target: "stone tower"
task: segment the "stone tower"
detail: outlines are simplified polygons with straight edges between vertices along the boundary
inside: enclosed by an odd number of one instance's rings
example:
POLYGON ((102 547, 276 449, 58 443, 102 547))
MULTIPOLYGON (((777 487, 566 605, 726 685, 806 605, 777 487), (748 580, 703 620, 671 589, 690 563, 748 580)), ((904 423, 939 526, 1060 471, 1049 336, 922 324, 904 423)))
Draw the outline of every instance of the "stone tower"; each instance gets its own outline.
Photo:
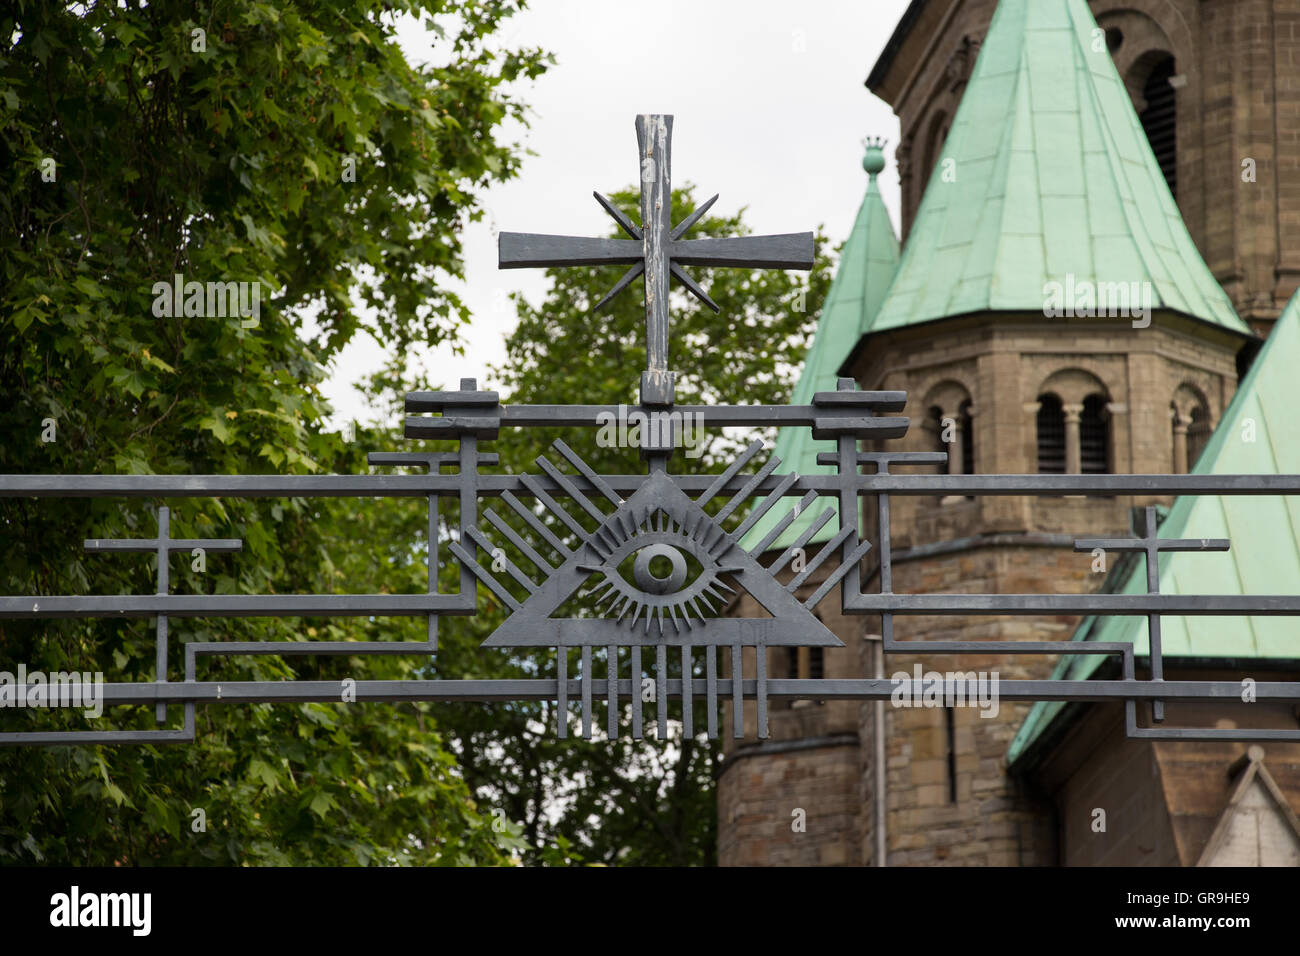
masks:
MULTIPOLYGON (((1274 241, 1255 233, 1300 228, 1277 197, 1287 170, 1264 131, 1291 81, 1281 76, 1300 44, 1270 35, 1268 58, 1238 35, 1238 7, 1277 19, 1285 3, 1115 2, 1077 0, 914 0, 868 82, 900 115, 905 244, 899 262, 867 256, 859 233, 873 201, 872 183, 820 322, 803 380, 852 374, 862 389, 906 390, 911 430, 889 450, 946 452, 951 473, 1180 473, 1190 470, 1222 418, 1257 339, 1232 302, 1260 329, 1269 329, 1297 282, 1274 241), (1259 68, 1276 71, 1269 95, 1236 102, 1228 74, 1236 63, 1257 83, 1259 68), (1250 190, 1267 191, 1268 215, 1245 229, 1232 212, 1258 200, 1250 190), (1223 152, 1250 143, 1256 182, 1242 182, 1243 165, 1223 152), (1222 57, 1202 73, 1205 55, 1222 57)), ((1031 706, 1004 702, 995 715, 968 708, 885 708, 887 847, 889 864, 1051 864, 1061 857, 1053 812, 1007 768, 1007 753, 1031 706)), ((731 749, 719 783, 720 863, 872 864, 875 854, 875 707, 829 701, 773 715, 771 741, 731 749), (791 829, 795 811, 803 811, 806 830, 791 829)), ((1097 591, 1107 578, 1071 546, 1078 535, 1128 535, 1135 507, 1170 502, 1133 498, 910 498, 893 499, 893 588, 896 592, 1069 593, 1097 591)), ((895 640, 1065 640, 1079 619, 899 617, 893 621, 895 640)), ((841 619, 833 593, 819 608, 846 646, 823 656, 768 660, 773 676, 861 676, 870 672, 869 635, 880 633, 880 619, 841 619)), ((1003 679, 1047 678, 1055 662, 1043 656, 993 653, 960 657, 889 655, 886 674, 913 669, 998 672, 1003 679)), ((813 473, 815 454, 783 436, 777 455, 800 473, 813 473)), ((876 248, 885 249, 887 218, 880 207, 876 248)), ((877 585, 869 556, 863 588, 877 585)))

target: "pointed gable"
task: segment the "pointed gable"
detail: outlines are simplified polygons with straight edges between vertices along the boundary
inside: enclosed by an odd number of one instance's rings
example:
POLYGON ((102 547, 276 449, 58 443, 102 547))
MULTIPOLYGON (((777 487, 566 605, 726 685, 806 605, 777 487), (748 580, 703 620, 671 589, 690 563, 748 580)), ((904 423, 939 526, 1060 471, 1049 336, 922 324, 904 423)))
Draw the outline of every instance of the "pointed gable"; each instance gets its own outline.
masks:
POLYGON ((978 311, 1043 311, 1048 283, 1149 283, 1151 307, 1167 309, 1250 335, 1195 247, 1085 0, 1001 0, 920 206, 893 285, 869 330, 875 332, 978 311))
POLYGON ((1244 758, 1246 765, 1197 863, 1198 867, 1255 866, 1300 866, 1300 820, 1288 804, 1285 796, 1265 765, 1265 750, 1252 744, 1244 758))
MULTIPOLYGON (((838 370, 871 323, 894 276, 899 257, 899 243, 876 180, 885 166, 881 142, 871 141, 862 165, 869 175, 868 186, 851 233, 842 250, 839 266, 829 291, 792 400, 793 404, 811 404, 815 392, 836 390, 838 370)), ((834 441, 813 439, 808 428, 782 428, 778 433, 774 455, 781 460, 777 473, 834 474, 834 467, 816 464, 817 453, 836 451, 834 441)), ((783 549, 793 543, 832 502, 826 501, 793 521, 770 547, 783 549)), ((744 547, 752 547, 764 538, 785 514, 785 508, 774 508, 745 536, 744 547)), ((827 541, 835 533, 836 523, 828 522, 808 543, 827 541)))

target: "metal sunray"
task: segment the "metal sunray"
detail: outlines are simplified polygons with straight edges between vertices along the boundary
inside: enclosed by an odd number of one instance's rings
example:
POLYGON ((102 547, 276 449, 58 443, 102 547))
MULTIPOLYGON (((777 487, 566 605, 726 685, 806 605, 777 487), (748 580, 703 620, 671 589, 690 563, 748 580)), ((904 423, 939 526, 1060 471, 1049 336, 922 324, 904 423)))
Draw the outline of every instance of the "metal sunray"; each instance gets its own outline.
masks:
POLYGON ((674 262, 670 264, 670 274, 676 278, 697 298, 716 313, 720 313, 720 308, 683 268, 674 262))
POLYGON ((697 208, 672 230, 671 237, 674 241, 680 239, 689 229, 695 225, 719 198, 719 194, 715 194, 697 208))
POLYGON ((643 239, 642 231, 620 210, 606 197, 594 190, 593 195, 599 203, 605 210, 632 239, 637 240, 643 239))
POLYGON ((639 262, 628 269, 611 290, 592 308, 592 312, 599 311, 644 271, 644 262, 639 262))

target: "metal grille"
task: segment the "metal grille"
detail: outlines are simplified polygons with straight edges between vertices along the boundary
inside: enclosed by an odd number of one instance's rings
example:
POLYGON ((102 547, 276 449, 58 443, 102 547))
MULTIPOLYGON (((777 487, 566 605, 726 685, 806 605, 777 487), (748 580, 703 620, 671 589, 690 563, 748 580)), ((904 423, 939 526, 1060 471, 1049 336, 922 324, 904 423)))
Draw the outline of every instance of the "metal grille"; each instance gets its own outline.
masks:
POLYGON ((1203 407, 1197 407, 1192 410, 1192 421, 1188 431, 1187 440, 1187 465, 1188 471, 1196 464, 1208 443, 1213 431, 1210 426, 1208 413, 1203 407))
POLYGON ((1085 399, 1080 419, 1080 470, 1085 474, 1104 474, 1110 471, 1110 453, 1109 414, 1106 408, 1106 399, 1093 394, 1085 399))
POLYGON ((1176 91, 1169 81, 1175 74, 1175 62, 1173 58, 1166 58, 1153 69, 1144 86, 1143 95, 1147 105, 1140 115, 1140 120, 1157 161, 1172 194, 1177 197, 1177 106, 1176 91))
MULTIPOLYGON (((653 719, 663 740, 671 713, 691 737, 697 700, 704 702, 705 734, 717 736, 721 703, 730 700, 735 737, 744 736, 746 709, 752 706, 758 738, 767 738, 769 703, 800 699, 887 700, 900 689, 920 699, 913 680, 817 677, 768 677, 768 648, 814 653, 843 644, 813 613, 821 601, 837 591, 840 614, 879 616, 884 654, 1102 655, 1119 660, 1119 679, 1000 681, 1001 700, 1123 701, 1128 735, 1156 739, 1300 740, 1300 729, 1164 727, 1164 701, 1239 701, 1239 682, 1163 680, 1162 615, 1300 615, 1300 595, 1168 595, 1159 593, 1159 559, 1165 551, 1226 551, 1229 541, 1159 539, 1152 508, 1140 538, 1074 540, 1075 551, 1140 552, 1148 572, 1146 593, 1057 594, 893 593, 890 508, 893 496, 1166 495, 1300 495, 1300 476, 1154 475, 897 475, 891 469, 946 464, 944 452, 859 451, 906 435, 905 392, 858 390, 850 378, 801 406, 681 406, 674 403, 674 374, 667 366, 669 276, 709 302, 681 264, 788 268, 812 266, 813 235, 683 240, 711 200, 676 227, 667 221, 671 117, 641 116, 637 124, 642 174, 642 225, 602 201, 632 240, 501 234, 503 266, 630 263, 614 294, 643 273, 646 286, 648 359, 636 407, 506 405, 468 379, 456 391, 414 392, 406 397, 406 437, 450 441, 454 452, 372 453, 371 464, 423 468, 415 475, 0 475, 0 496, 29 498, 412 497, 428 501, 428 589, 422 594, 171 594, 166 556, 198 546, 239 556, 238 539, 172 540, 166 506, 158 508, 156 536, 141 540, 87 540, 88 551, 152 552, 159 557, 156 594, 0 596, 0 619, 154 618, 157 670, 153 682, 106 682, 101 698, 107 707, 151 706, 156 729, 0 732, 0 744, 152 743, 194 740, 196 707, 270 702, 555 701, 558 736, 568 736, 572 717, 588 739, 603 706, 608 736, 644 734, 643 678, 655 684, 653 719), (481 646, 537 657, 539 678, 511 679, 327 681, 223 682, 203 678, 201 658, 248 655, 436 654, 441 619, 475 614, 480 584, 510 613, 481 646), (1061 617, 1072 615, 1128 615, 1148 619, 1151 680, 1136 680, 1134 647, 1126 643, 1000 640, 895 641, 896 615, 1061 617), (179 680, 168 667, 171 619, 240 617, 414 617, 428 620, 427 640, 408 642, 187 642, 179 680), (831 448, 816 457, 828 474, 784 474, 760 441, 751 444, 719 475, 670 471, 687 420, 708 428, 804 427, 831 448), (496 456, 482 447, 520 428, 562 429, 579 448, 619 412, 639 416, 644 474, 598 475, 568 441, 557 440, 530 475, 495 472, 496 456), (728 599, 746 593, 764 610, 757 618, 727 614, 728 599), (452 560, 460 575, 455 593, 440 593, 435 568, 452 560), (874 550, 879 591, 863 592, 862 563, 874 550), (442 534, 438 506, 447 499, 457 504, 454 526, 442 534), (864 509, 875 509, 876 540, 862 539, 864 509), (751 534, 767 514, 780 517, 760 541, 751 534), (1138 727, 1137 706, 1150 703, 1154 726, 1138 727), (164 727, 171 704, 183 708, 181 727, 164 727), (830 537, 810 556, 807 547, 824 528, 830 537), (731 676, 719 676, 723 655, 731 676)), ((1062 471, 1061 403, 1046 398, 1039 414, 1040 466, 1062 471)), ((22 682, 0 685, 0 699, 71 705, 69 690, 22 682)), ((1260 681, 1252 687, 1259 702, 1300 702, 1300 682, 1260 681)))
POLYGON ((1061 401, 1056 395, 1048 395, 1040 396, 1040 406, 1037 415, 1037 440, 1038 474, 1064 474, 1066 469, 1066 445, 1064 413, 1061 401))

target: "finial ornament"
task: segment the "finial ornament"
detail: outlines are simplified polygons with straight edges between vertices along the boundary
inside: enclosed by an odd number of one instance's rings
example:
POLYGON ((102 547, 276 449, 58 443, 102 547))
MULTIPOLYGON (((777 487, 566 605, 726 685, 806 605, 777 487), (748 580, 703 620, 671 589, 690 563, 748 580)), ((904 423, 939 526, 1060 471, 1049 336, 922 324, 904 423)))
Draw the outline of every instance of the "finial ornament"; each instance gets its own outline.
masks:
POLYGON ((882 172, 886 165, 883 151, 887 142, 886 138, 869 136, 862 141, 866 151, 862 162, 864 170, 873 177, 882 172))

